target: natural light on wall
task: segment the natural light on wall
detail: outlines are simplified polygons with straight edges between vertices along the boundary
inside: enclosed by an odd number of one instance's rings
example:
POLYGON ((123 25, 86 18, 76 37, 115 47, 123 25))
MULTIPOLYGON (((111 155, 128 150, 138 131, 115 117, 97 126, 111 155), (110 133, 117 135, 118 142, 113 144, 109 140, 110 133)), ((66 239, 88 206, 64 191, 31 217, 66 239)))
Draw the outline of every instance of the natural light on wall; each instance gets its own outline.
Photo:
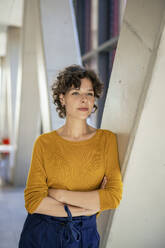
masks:
POLYGON ((3 26, 0 26, 0 42, 1 40, 0 45, 0 57, 4 57, 6 54, 6 49, 7 38, 7 34, 6 30, 7 32, 7 27, 3 26))

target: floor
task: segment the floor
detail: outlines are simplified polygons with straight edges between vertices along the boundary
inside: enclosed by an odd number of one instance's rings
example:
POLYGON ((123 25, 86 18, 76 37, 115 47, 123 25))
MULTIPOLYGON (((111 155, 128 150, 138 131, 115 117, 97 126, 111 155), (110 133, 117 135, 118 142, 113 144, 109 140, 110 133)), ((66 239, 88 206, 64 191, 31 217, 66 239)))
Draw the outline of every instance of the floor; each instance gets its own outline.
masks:
POLYGON ((0 248, 18 248, 18 243, 21 231, 27 214, 26 210, 24 206, 24 188, 14 188, 10 186, 2 186, 4 187, 0 187, 0 248))

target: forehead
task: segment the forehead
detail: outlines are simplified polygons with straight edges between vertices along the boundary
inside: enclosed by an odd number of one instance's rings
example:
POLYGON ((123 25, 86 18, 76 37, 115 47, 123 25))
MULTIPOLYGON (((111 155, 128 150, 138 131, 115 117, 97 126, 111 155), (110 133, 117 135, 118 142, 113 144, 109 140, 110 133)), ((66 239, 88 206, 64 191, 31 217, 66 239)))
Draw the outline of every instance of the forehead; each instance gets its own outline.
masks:
MULTIPOLYGON (((81 82, 80 89, 82 89, 93 90, 93 86, 91 80, 87 79, 88 78, 84 78, 80 80, 82 81, 81 82)), ((75 87, 76 86, 72 85, 71 89, 75 89, 75 87)))

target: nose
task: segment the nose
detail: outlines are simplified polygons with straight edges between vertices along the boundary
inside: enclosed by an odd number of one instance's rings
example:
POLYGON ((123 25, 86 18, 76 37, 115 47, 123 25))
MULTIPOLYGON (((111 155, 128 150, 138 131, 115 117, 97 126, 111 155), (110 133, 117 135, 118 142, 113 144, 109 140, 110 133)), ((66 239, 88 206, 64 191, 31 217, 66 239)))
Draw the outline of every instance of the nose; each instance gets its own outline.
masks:
POLYGON ((81 100, 83 101, 87 100, 87 96, 84 94, 83 96, 82 94, 81 100))

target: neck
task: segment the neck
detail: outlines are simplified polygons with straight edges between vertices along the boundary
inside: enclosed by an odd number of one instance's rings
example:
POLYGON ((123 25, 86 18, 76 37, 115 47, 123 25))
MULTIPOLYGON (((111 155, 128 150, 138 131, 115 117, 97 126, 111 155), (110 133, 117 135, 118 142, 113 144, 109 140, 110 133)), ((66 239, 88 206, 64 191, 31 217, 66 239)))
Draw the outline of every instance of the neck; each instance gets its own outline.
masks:
POLYGON ((67 136, 73 138, 79 138, 85 135, 85 134, 89 134, 89 133, 91 130, 89 126, 86 122, 86 120, 79 120, 75 119, 77 120, 66 119, 66 122, 64 126, 63 126, 61 131, 62 131, 64 136, 67 136))

